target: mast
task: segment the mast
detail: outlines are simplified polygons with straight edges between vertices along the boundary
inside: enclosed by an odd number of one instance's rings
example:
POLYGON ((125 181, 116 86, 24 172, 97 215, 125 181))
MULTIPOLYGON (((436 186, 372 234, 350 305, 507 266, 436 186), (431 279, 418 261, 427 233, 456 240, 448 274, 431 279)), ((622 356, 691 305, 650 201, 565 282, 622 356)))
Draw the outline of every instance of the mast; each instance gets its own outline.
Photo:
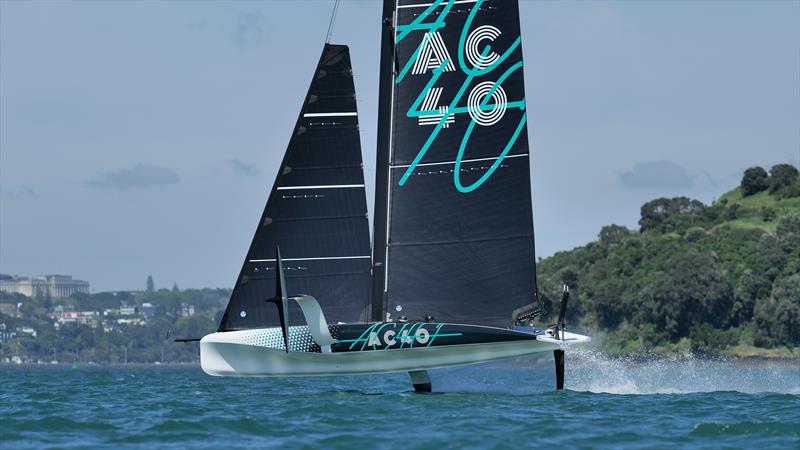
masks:
POLYGON ((394 73, 394 29, 396 0, 384 0, 381 24, 381 44, 377 141, 376 168, 376 183, 373 225, 373 252, 371 317, 373 321, 384 321, 386 297, 386 267, 388 256, 388 237, 390 181, 390 165, 392 114, 392 100, 394 73))

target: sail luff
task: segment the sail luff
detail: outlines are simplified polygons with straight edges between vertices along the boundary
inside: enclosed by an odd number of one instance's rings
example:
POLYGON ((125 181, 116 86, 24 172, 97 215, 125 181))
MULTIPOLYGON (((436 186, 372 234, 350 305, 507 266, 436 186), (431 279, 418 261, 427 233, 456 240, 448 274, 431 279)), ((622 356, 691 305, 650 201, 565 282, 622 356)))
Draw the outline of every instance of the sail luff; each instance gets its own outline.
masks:
POLYGON ((385 320, 385 293, 387 276, 389 211, 390 179, 390 161, 392 110, 392 100, 394 77, 394 28, 396 0, 384 0, 383 5, 381 29, 381 44, 378 117, 376 162, 376 185, 373 222, 373 249, 371 317, 373 321, 385 320))
MULTIPOLYGON (((543 306, 539 291, 539 283, 538 278, 536 244, 534 201, 533 174, 531 171, 529 186, 530 188, 530 214, 532 238, 531 241, 532 268, 532 275, 534 302, 535 303, 534 307, 542 308, 543 306)), ((520 42, 519 46, 520 52, 524 54, 523 46, 524 48, 523 29, 520 16, 520 42)), ((534 150, 528 141, 529 151, 529 160, 532 161, 534 150)))

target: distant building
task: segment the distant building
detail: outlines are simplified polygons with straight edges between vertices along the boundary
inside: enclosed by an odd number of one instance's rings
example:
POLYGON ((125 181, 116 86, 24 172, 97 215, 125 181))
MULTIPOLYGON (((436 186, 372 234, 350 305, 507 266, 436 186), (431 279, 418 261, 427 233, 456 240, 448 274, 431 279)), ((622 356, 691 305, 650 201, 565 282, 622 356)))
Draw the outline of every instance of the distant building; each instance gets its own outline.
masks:
POLYGON ((132 317, 130 318, 118 318, 116 322, 117 324, 126 325, 137 325, 141 326, 146 325, 146 321, 143 318, 139 317, 132 317))
POLYGON ((4 331, 0 331, 0 344, 5 344, 9 342, 16 336, 15 332, 4 331))
POLYGON ((16 331, 20 333, 26 334, 34 338, 38 337, 37 336, 37 332, 34 328, 25 326, 26 327, 17 327, 16 331))
POLYGON ((86 325, 96 326, 99 319, 99 313, 95 311, 60 311, 56 310, 48 315, 52 318, 56 320, 56 324, 75 323, 86 325))
POLYGON ((195 309, 194 305, 185 303, 182 303, 179 310, 179 315, 183 317, 189 317, 194 315, 195 313, 195 309))
POLYGON ((137 314, 137 308, 134 306, 122 305, 119 310, 119 315, 133 315, 137 314))
POLYGON ((62 275, 48 275, 33 278, 3 275, 0 278, 0 292, 17 293, 30 297, 43 296, 49 296, 53 298, 67 298, 76 293, 89 293, 89 284, 87 281, 75 280, 70 276, 62 275))
POLYGON ((0 303, 0 314, 2 314, 10 316, 18 316, 18 306, 17 304, 9 303, 0 303))
POLYGON ((156 312, 156 308, 153 304, 148 302, 145 302, 140 305, 139 310, 140 314, 146 318, 150 318, 154 316, 156 312))

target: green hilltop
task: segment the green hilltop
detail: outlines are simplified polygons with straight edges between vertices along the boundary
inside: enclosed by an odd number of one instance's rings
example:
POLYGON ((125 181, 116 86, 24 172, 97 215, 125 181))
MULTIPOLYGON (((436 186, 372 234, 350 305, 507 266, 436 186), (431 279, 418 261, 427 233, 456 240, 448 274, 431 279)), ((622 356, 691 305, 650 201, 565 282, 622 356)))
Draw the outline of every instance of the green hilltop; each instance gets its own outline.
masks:
POLYGON ((557 306, 559 288, 563 282, 571 286, 571 296, 567 319, 574 326, 594 331, 605 350, 614 353, 630 353, 643 351, 717 353, 741 356, 800 356, 800 180, 797 169, 789 164, 773 166, 770 175, 762 168, 747 169, 740 185, 709 205, 684 197, 656 199, 642 206, 638 231, 617 225, 603 226, 596 241, 542 260, 538 266, 541 291, 551 316, 557 306))
POLYGON ((766 190, 749 196, 743 196, 741 187, 737 187, 720 197, 718 201, 730 204, 737 204, 741 205, 737 213, 737 218, 725 221, 727 225, 749 228, 758 228, 768 231, 775 231, 778 223, 781 218, 788 215, 800 215, 800 197, 778 198, 766 190))

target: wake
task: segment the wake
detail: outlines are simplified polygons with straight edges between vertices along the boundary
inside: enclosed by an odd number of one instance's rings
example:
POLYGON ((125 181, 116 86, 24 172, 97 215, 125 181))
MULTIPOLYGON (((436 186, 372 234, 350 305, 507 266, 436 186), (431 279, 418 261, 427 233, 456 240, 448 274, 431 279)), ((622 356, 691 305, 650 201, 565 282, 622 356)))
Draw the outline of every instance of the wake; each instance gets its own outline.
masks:
POLYGON ((634 358, 612 357, 593 350, 570 352, 566 372, 566 388, 574 391, 619 394, 677 394, 707 392, 732 391, 751 394, 764 393, 774 393, 800 395, 800 360, 746 360, 715 358, 702 358, 691 354, 669 357, 658 355, 645 355, 634 358))
MULTIPOLYGON (((733 359, 701 357, 689 354, 670 357, 653 354, 640 354, 635 357, 618 357, 587 349, 569 351, 566 356, 565 388, 569 391, 628 395, 681 394, 719 392, 737 392, 749 394, 770 393, 800 395, 800 360, 733 359)), ((525 395, 553 392, 556 387, 552 356, 537 358, 521 358, 476 365, 434 370, 430 373, 436 392, 525 395)))

